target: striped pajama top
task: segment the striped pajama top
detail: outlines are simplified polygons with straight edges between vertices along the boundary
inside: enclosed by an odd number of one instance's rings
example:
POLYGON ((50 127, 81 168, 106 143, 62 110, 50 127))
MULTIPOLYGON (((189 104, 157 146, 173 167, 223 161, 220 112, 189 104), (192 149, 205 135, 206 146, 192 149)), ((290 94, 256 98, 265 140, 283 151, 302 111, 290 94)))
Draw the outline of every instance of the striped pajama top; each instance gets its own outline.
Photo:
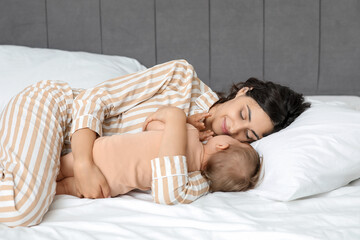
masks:
MULTIPOLYGON (((92 88, 81 91, 74 91, 74 100, 72 110, 73 123, 70 130, 65 133, 65 146, 62 152, 64 154, 70 151, 70 137, 77 129, 88 128, 96 132, 98 136, 141 132, 143 123, 148 116, 162 106, 173 106, 183 109, 187 116, 202 112, 207 112, 218 99, 217 95, 198 78, 192 66, 184 60, 176 60, 155 66, 146 70, 106 81, 92 88)), ((151 161, 153 181, 152 186, 152 194, 155 202, 168 204, 189 203, 206 194, 209 190, 209 186, 206 180, 199 171, 187 173, 186 156, 168 156, 161 158, 156 158, 151 161)))
MULTIPOLYGON (((65 82, 46 80, 38 82, 26 88, 11 99, 0 115, 0 222, 10 226, 31 226, 39 224, 52 203, 56 190, 56 179, 60 166, 60 155, 71 151, 70 138, 77 129, 88 128, 96 132, 98 136, 140 132, 144 121, 149 115, 160 107, 169 105, 183 109, 188 116, 197 113, 207 111, 218 99, 216 94, 198 79, 192 66, 184 60, 179 60, 158 65, 146 70, 106 81, 88 90, 73 89, 65 82)), ((152 192, 155 202, 168 204, 189 203, 206 194, 209 188, 207 181, 202 176, 200 172, 187 173, 186 156, 166 156, 151 160, 152 172, 152 192)))

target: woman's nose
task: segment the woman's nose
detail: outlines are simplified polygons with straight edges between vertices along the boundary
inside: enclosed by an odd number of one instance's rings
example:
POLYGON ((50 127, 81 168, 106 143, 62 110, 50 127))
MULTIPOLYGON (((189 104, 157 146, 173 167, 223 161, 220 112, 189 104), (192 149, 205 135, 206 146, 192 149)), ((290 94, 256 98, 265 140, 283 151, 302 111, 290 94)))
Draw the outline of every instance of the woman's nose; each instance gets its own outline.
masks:
POLYGON ((231 131, 231 135, 234 137, 238 136, 245 128, 246 130, 247 125, 246 127, 247 123, 238 121, 239 122, 234 123, 234 125, 232 127, 231 131))

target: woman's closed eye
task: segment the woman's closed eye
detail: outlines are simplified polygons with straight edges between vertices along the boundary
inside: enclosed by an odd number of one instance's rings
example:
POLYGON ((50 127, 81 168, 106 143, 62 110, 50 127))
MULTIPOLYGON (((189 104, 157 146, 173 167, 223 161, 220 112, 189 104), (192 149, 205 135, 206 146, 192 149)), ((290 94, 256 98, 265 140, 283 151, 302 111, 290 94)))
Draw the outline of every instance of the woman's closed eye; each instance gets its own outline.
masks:
POLYGON ((254 139, 254 136, 250 136, 249 133, 250 135, 250 130, 246 130, 246 137, 248 141, 246 142, 251 143, 257 140, 258 139, 254 139))
POLYGON ((246 131, 245 134, 247 139, 249 140, 253 140, 254 139, 250 138, 249 134, 249 130, 244 130, 246 131))
POLYGON ((244 120, 245 120, 243 113, 243 111, 241 111, 240 114, 241 119, 244 120))
POLYGON ((245 135, 248 140, 247 142, 250 143, 260 139, 255 132, 250 129, 246 129, 245 135))

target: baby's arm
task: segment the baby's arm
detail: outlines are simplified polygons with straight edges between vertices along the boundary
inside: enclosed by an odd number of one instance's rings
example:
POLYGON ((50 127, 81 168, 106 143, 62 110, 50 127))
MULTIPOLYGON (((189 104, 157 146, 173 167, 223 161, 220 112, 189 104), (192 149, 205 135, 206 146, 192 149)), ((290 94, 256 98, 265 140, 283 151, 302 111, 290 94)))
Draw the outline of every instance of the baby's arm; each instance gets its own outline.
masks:
POLYGON ((166 112, 166 116, 164 119, 165 126, 161 143, 159 153, 159 157, 169 156, 184 155, 186 154, 187 135, 186 122, 186 116, 183 110, 178 108, 169 108, 172 110, 166 112))
MULTIPOLYGON (((164 123, 163 123, 160 121, 153 121, 149 123, 148 124, 145 130, 143 131, 163 131, 165 127, 164 123)), ((197 139, 199 139, 199 131, 192 125, 188 123, 187 122, 186 127, 189 134, 189 130, 198 132, 197 133, 197 139)))
POLYGON ((186 123, 186 116, 183 110, 175 107, 163 107, 157 111, 147 118, 144 124, 144 129, 146 129, 149 124, 154 121, 160 121, 165 124, 159 152, 159 157, 170 156, 185 155, 186 151, 187 134, 186 123))
POLYGON ((186 123, 186 117, 184 112, 180 109, 171 110, 171 107, 160 109, 146 120, 144 124, 144 130, 148 123, 154 120, 160 120, 165 123, 165 127, 160 147, 159 156, 151 161, 152 172, 153 176, 152 181, 152 194, 155 202, 166 204, 191 203, 208 192, 209 186, 206 179, 202 176, 200 171, 194 172, 188 174, 186 159, 185 153, 186 153, 187 136, 186 123))

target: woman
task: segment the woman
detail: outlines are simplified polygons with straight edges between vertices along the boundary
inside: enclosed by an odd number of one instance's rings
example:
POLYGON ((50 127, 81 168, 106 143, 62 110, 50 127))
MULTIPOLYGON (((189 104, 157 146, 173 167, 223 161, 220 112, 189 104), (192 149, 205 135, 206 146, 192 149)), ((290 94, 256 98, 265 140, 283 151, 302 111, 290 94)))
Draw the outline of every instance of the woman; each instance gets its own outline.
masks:
MULTIPOLYGON (((108 197, 110 193, 109 186, 100 170, 95 165, 92 158, 92 149, 95 139, 100 136, 137 132, 142 131, 142 125, 146 118, 162 106, 170 105, 183 109, 187 116, 202 112, 210 112, 211 116, 205 119, 205 128, 217 134, 229 134, 240 141, 251 142, 287 126, 309 106, 304 100, 302 96, 285 87, 271 83, 264 83, 255 79, 250 79, 242 85, 235 86, 228 97, 219 98, 213 91, 198 79, 192 66, 184 60, 177 60, 158 65, 144 71, 106 81, 93 88, 82 91, 73 89, 65 82, 43 81, 27 88, 12 99, 0 116, 0 168, 2 172, 2 180, 0 184, 0 221, 10 226, 31 226, 39 223, 46 212, 54 197, 60 156, 72 151, 74 158, 74 176, 79 197, 94 198, 108 197)), ((176 159, 171 156, 156 163, 153 170, 160 169, 163 179, 154 189, 153 193, 158 202, 170 204, 181 202, 190 202, 207 193, 203 185, 204 180, 200 172, 187 173, 186 164, 180 172, 186 177, 184 182, 178 181, 176 174, 161 171, 165 164, 172 164, 176 159)))

